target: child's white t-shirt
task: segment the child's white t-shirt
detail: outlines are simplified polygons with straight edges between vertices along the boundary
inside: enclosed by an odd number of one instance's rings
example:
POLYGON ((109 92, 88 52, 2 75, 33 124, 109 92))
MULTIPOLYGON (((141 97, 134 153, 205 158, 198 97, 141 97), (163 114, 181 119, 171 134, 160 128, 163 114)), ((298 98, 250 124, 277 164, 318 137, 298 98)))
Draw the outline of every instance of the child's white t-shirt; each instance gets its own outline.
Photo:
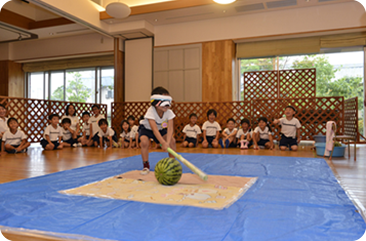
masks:
POLYGON ((71 122, 70 128, 73 130, 76 130, 76 127, 79 122, 79 118, 76 116, 68 116, 64 115, 66 116, 62 116, 61 121, 62 124, 62 120, 66 118, 69 118, 71 122))
POLYGON ((210 121, 206 121, 206 123, 205 121, 202 127, 202 130, 206 130, 206 136, 216 136, 217 132, 217 131, 221 131, 221 127, 218 122, 214 121, 212 124, 210 121))
POLYGON ((245 133, 244 130, 241 128, 240 128, 237 133, 236 137, 239 138, 241 138, 242 135, 246 136, 244 137, 246 138, 249 133, 251 137, 252 136, 252 132, 250 130, 249 132, 249 128, 245 133))
POLYGON ((66 141, 72 138, 72 134, 69 130, 62 128, 62 137, 63 141, 66 141))
POLYGON ((225 128, 224 130, 224 134, 225 133, 228 135, 232 134, 233 132, 237 131, 237 128, 233 128, 230 132, 229 128, 225 128))
POLYGON ((123 138, 128 141, 130 140, 130 133, 132 132, 125 133, 127 132, 123 131, 122 132, 120 135, 121 138, 123 138))
POLYGON ((88 123, 92 124, 93 137, 97 132, 101 131, 100 130, 99 125, 98 126, 98 121, 101 119, 105 119, 104 115, 98 115, 98 117, 93 116, 89 118, 89 119, 88 123))
POLYGON ((86 136, 90 136, 90 123, 84 123, 82 129, 83 133, 84 132, 86 136))
POLYGON ((137 139, 136 138, 136 134, 138 134, 138 127, 139 126, 135 125, 131 128, 130 134, 130 138, 133 140, 137 139))
POLYGON ((46 141, 46 135, 48 135, 50 139, 50 141, 58 141, 58 138, 63 135, 62 128, 59 126, 58 125, 55 129, 52 125, 48 125, 45 130, 44 133, 43 137, 46 141))
POLYGON ((115 131, 109 127, 108 126, 106 132, 102 132, 104 131, 100 129, 99 133, 98 134, 99 137, 109 137, 114 135, 115 133, 115 131))
POLYGON ((184 128, 182 132, 185 133, 188 138, 193 138, 197 139, 197 135, 201 134, 202 133, 200 128, 199 126, 195 124, 193 127, 189 124, 187 124, 184 128))
POLYGON ((298 119, 294 117, 290 120, 287 120, 287 118, 281 118, 279 123, 281 126, 281 133, 288 137, 296 138, 297 130, 297 129, 301 127, 301 125, 298 119))
POLYGON ((9 130, 5 132, 2 139, 5 143, 5 144, 9 144, 13 146, 18 145, 20 145, 22 140, 27 139, 27 136, 23 131, 19 130, 14 134, 10 131, 9 130))
POLYGON ((266 126, 263 131, 260 127, 256 127, 254 131, 254 133, 259 133, 260 135, 260 139, 264 139, 267 140, 269 139, 269 135, 273 135, 272 134, 269 130, 267 126, 266 126))
POLYGON ((6 117, 5 116, 5 120, 2 118, 0 118, 0 133, 2 133, 10 129, 8 127, 7 124, 8 118, 6 117))
POLYGON ((168 120, 175 118, 175 115, 172 110, 168 109, 163 115, 162 118, 160 118, 155 108, 156 107, 150 106, 145 115, 143 120, 139 121, 142 126, 143 124, 145 128, 151 130, 151 127, 148 120, 150 119, 155 120, 158 130, 160 130, 164 129, 168 127, 168 120))

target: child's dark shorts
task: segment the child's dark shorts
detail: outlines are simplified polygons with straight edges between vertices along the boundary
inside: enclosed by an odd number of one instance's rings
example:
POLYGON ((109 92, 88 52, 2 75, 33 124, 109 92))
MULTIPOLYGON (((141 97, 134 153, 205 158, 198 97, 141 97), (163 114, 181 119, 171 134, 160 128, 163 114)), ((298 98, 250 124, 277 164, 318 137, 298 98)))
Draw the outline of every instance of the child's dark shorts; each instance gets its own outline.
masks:
POLYGON ((212 143, 216 136, 206 136, 206 139, 209 145, 212 145, 212 143))
POLYGON ((257 144, 259 145, 257 146, 266 146, 264 145, 271 140, 268 139, 260 139, 257 144))
POLYGON ((189 143, 187 144, 192 143, 193 143, 195 148, 197 141, 197 139, 195 138, 186 137, 184 141, 187 141, 189 143))
POLYGON ((74 139, 72 138, 71 138, 67 140, 63 140, 63 142, 70 144, 71 146, 76 143, 78 142, 74 139))
POLYGON ((281 134, 281 139, 279 145, 279 146, 283 146, 290 147, 295 145, 297 146, 298 144, 296 138, 288 137, 287 137, 283 134, 281 134))
MULTIPOLYGON (((140 142, 140 137, 142 136, 146 136, 150 139, 153 139, 157 144, 161 144, 160 143, 156 137, 155 136, 152 130, 147 129, 144 125, 140 125, 138 130, 139 136, 139 140, 140 142)), ((159 132, 162 137, 167 134, 167 129, 161 129, 163 130, 159 130, 159 132)))
MULTIPOLYGON (((49 144, 47 140, 43 139, 42 139, 40 143, 43 148, 45 149, 48 144, 49 144)), ((55 151, 60 144, 58 141, 52 141, 52 143, 54 146, 53 150, 54 149, 55 151)))

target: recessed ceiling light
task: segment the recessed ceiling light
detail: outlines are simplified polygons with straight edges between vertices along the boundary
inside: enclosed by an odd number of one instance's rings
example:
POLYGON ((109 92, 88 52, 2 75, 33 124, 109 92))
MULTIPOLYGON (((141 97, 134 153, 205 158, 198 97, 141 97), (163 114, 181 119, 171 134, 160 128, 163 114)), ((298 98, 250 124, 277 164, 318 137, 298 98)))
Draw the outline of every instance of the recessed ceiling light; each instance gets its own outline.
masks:
POLYGON ((212 0, 215 2, 221 4, 229 4, 234 2, 237 0, 212 0))
POLYGON ((155 22, 159 21, 157 20, 159 19, 155 19, 155 22))

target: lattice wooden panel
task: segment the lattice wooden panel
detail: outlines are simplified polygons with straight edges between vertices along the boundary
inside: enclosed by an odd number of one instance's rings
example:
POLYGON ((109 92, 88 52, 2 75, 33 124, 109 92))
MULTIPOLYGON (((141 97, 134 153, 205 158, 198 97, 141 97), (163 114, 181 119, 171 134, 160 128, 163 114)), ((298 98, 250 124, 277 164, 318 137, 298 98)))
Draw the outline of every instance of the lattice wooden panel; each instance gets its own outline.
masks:
POLYGON ((356 136, 359 143, 360 139, 360 136, 358 130, 358 97, 354 97, 356 98, 352 98, 345 100, 344 107, 344 130, 343 134, 346 135, 352 136, 356 136))
MULTIPOLYGON (((93 103, 83 103, 73 102, 53 101, 37 99, 16 98, 8 97, 4 97, 0 96, 0 103, 5 105, 7 108, 7 113, 8 117, 13 117, 17 119, 19 123, 20 128, 28 135, 28 141, 33 142, 39 142, 43 137, 43 132, 48 124, 48 116, 51 114, 58 114, 61 118, 61 116, 65 115, 65 109, 68 104, 74 104, 76 111, 81 123, 82 123, 81 116, 82 112, 87 111, 92 113, 91 106, 92 108, 93 103)), ((101 109, 101 114, 107 115, 107 105, 100 105, 101 109)))
POLYGON ((280 94, 279 98, 311 98, 316 96, 316 68, 312 69, 301 69, 285 70, 279 71, 280 82, 279 84, 280 94))
POLYGON ((279 84, 278 77, 278 71, 260 71, 256 72, 244 72, 244 100, 249 101, 255 99, 273 99, 278 98, 279 84))

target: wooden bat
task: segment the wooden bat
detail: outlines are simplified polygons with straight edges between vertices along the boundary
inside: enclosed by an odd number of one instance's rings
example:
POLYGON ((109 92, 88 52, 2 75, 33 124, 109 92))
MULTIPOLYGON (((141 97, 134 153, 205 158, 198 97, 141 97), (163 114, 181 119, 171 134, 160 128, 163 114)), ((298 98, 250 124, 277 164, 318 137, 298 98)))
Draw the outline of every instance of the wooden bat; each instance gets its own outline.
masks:
POLYGON ((179 160, 191 170, 201 178, 202 180, 207 181, 208 177, 206 173, 205 173, 197 167, 187 160, 170 148, 167 148, 167 151, 171 154, 176 158, 179 160))

